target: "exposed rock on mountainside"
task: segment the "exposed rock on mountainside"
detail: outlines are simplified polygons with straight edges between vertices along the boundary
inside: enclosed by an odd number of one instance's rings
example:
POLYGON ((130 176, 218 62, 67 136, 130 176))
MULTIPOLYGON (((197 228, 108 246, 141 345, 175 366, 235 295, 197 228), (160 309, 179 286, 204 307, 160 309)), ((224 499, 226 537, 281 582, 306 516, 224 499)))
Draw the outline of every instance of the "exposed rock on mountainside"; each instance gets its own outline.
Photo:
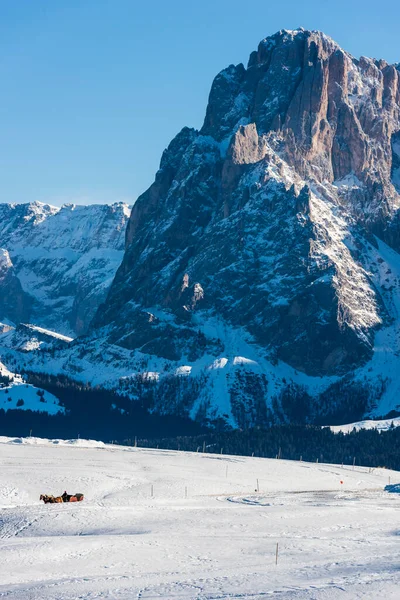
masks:
MULTIPOLYGON (((400 110, 400 66, 367 58, 355 59, 322 33, 301 30, 280 32, 262 41, 246 67, 232 65, 217 75, 212 86, 204 124, 200 131, 184 128, 166 148, 153 184, 135 203, 127 226, 125 254, 104 303, 98 309, 87 336, 53 352, 45 350, 12 357, 18 367, 39 371, 62 372, 72 377, 121 389, 150 409, 220 423, 221 419, 239 427, 287 421, 336 423, 354 421, 366 414, 384 415, 399 407, 400 331, 400 110)), ((75 283, 74 304, 66 313, 75 331, 84 331, 96 304, 106 293, 103 270, 94 284, 75 283)), ((69 270, 60 280, 38 280, 37 289, 70 289, 71 275, 69 270)), ((22 257, 4 242, 24 288, 22 257)), ((86 257, 85 274, 94 272, 86 257)), ((4 341, 18 334, 7 332, 4 341)), ((52 223, 61 212, 45 220, 52 223)))
POLYGON ((388 317, 362 257, 368 251, 372 231, 395 243, 397 234, 396 215, 400 197, 394 185, 397 174, 397 135, 400 129, 400 97, 399 74, 396 66, 364 58, 357 61, 321 32, 283 31, 263 41, 251 56, 247 69, 242 65, 228 67, 217 76, 212 86, 205 121, 201 132, 183 129, 165 152, 154 184, 135 203, 128 226, 126 253, 105 305, 97 316, 97 324, 113 323, 112 340, 132 349, 146 345, 146 351, 177 360, 185 357, 199 323, 214 314, 233 326, 244 326, 271 359, 280 358, 299 369, 315 375, 345 373, 371 356, 374 331, 388 317), (164 313, 155 320, 144 316, 154 306, 164 313))
POLYGON ((63 332, 80 334, 85 332, 100 303, 104 299, 123 254, 125 230, 130 208, 125 204, 81 206, 68 205, 58 208, 38 203, 16 205, 0 204, 0 243, 5 249, 9 266, 7 277, 0 275, 0 284, 2 292, 0 296, 0 318, 7 318, 16 323, 28 321, 63 332))
POLYGON ((31 300, 23 291, 19 280, 15 273, 11 259, 7 250, 0 248, 0 319, 8 318, 14 321, 18 321, 26 319, 30 313, 31 304, 31 300))

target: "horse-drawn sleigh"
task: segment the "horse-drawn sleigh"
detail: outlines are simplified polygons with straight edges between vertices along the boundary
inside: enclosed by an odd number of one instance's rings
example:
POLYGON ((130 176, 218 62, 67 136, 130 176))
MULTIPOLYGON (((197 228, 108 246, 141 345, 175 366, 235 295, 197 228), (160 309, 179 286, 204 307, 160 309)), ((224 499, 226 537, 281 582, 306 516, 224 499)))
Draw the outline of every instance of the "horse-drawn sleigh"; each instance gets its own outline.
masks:
POLYGON ((80 493, 75 494, 71 495, 65 491, 61 496, 56 496, 44 494, 40 494, 40 500, 43 500, 44 504, 51 503, 75 502, 79 502, 84 499, 84 495, 80 493))

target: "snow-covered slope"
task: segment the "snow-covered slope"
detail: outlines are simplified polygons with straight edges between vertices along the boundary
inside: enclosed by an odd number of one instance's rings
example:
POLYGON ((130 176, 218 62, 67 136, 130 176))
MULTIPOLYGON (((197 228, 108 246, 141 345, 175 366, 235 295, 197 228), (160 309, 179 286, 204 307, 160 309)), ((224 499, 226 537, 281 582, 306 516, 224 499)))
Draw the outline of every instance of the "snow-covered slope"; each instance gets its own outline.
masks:
POLYGON ((0 409, 7 411, 12 409, 29 410, 51 414, 64 413, 64 408, 59 404, 59 400, 52 394, 44 390, 39 389, 32 385, 26 383, 20 375, 12 372, 0 362, 0 409))
POLYGON ((358 431, 361 429, 375 429, 379 431, 386 431, 394 427, 400 427, 400 417, 396 417, 392 419, 376 420, 365 420, 353 423, 335 426, 331 426, 330 429, 335 433, 349 433, 354 430, 358 431))
POLYGON ((25 323, 21 323, 15 327, 0 323, 0 341, 1 345, 4 349, 8 348, 23 352, 29 352, 34 350, 52 348, 67 347, 73 340, 73 338, 45 328, 30 324, 25 323))
POLYGON ((24 305, 24 310, 12 311, 10 307, 3 307, 0 300, 0 318, 8 317, 16 323, 29 321, 44 327, 73 335, 85 332, 100 303, 104 300, 116 270, 122 260, 126 224, 130 211, 126 204, 78 206, 70 204, 59 208, 35 202, 30 204, 0 204, 0 246, 4 248, 0 254, 0 288, 7 289, 1 282, 2 262, 13 268, 13 274, 21 289, 20 295, 24 305))
POLYGON ((384 491, 390 479, 393 492, 400 474, 383 469, 343 468, 333 465, 129 448, 99 444, 95 442, 0 438, 0 594, 10 600, 90 600, 94 598, 120 600, 163 598, 189 600, 244 599, 261 600, 272 595, 287 600, 378 599, 397 600, 399 584, 397 518, 400 505, 400 495, 384 491), (40 493, 61 494, 66 488, 69 493, 84 493, 85 500, 78 504, 45 505, 39 502, 40 493))

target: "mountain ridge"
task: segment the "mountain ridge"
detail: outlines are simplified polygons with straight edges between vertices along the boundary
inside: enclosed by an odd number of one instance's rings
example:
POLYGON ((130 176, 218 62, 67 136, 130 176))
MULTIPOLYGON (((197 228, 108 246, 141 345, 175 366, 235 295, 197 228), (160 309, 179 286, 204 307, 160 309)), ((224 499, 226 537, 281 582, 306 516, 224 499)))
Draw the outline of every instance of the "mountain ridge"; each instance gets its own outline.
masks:
POLYGON ((85 331, 107 288, 121 259, 124 246, 125 226, 129 213, 129 206, 121 202, 110 205, 81 205, 67 204, 57 207, 37 202, 25 204, 0 204, 0 246, 4 246, 12 262, 12 271, 9 276, 14 278, 22 309, 12 312, 10 306, 4 307, 0 318, 9 318, 16 323, 33 320, 49 328, 55 328, 68 334, 79 334, 85 331))
POLYGON ((164 151, 154 183, 137 200, 128 219, 122 260, 85 336, 51 354, 24 356, 24 362, 33 370, 47 369, 119 389, 136 399, 145 398, 151 411, 188 415, 197 420, 221 420, 243 428, 275 421, 327 422, 355 420, 367 414, 383 415, 399 407, 398 397, 400 282, 400 73, 397 65, 363 57, 355 59, 324 34, 301 29, 283 30, 263 40, 245 65, 231 65, 217 75, 212 85, 203 126, 199 131, 184 127, 164 151))

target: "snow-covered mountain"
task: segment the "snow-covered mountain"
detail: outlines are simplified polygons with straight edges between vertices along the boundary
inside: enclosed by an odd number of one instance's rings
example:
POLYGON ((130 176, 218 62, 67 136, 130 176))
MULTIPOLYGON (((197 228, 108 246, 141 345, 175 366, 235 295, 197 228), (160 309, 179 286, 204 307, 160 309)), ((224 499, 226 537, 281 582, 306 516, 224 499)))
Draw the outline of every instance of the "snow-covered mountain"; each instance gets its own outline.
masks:
MULTIPOLYGON (((356 60, 321 32, 283 30, 263 40, 245 65, 231 65, 215 77, 202 130, 183 128, 164 153, 154 183, 135 203, 127 225, 125 253, 106 298, 106 284, 99 284, 102 294, 90 283, 88 297, 101 304, 86 336, 61 349, 12 356, 31 369, 66 373, 72 377, 117 388, 145 401, 152 410, 188 415, 197 419, 223 420, 241 427, 280 421, 348 422, 369 414, 385 415, 399 406, 400 331, 398 319, 400 308, 400 66, 364 57, 356 60)), ((27 247, 18 254, 3 241, 23 288, 28 277, 21 263, 27 247)), ((75 331, 84 331, 91 318, 81 319, 76 298, 68 317, 75 331)), ((59 294, 72 279, 69 273, 49 286, 59 294)), ((92 273, 89 253, 84 254, 85 276, 92 273)), ((62 211, 42 220, 53 224, 62 211)), ((81 246, 73 232, 69 247, 81 246)), ((38 296, 44 280, 34 279, 38 296)), ((56 322, 35 322, 49 328, 56 322)))
MULTIPOLYGON (((347 396, 355 396, 354 379, 365 389, 355 403, 367 411, 377 406, 394 408, 399 400, 380 403, 382 397, 396 397, 388 391, 396 381, 390 365, 397 364, 399 291, 399 210, 400 67, 368 58, 355 59, 323 33, 302 30, 282 31, 262 41, 246 65, 230 66, 215 77, 202 130, 183 129, 165 151, 154 184, 137 200, 128 223, 126 252, 103 309, 97 313, 96 324, 107 328, 108 338, 114 344, 187 367, 185 372, 196 373, 199 362, 227 373, 224 382, 234 420, 247 424, 239 415, 253 405, 253 421, 262 417, 259 397, 264 397, 290 419, 305 394, 288 390, 281 395, 285 379, 305 386, 313 396, 319 385, 319 400, 309 410, 309 416, 329 412, 328 403, 338 401, 346 413, 347 396), (332 395, 320 396, 333 383, 332 395), (248 382, 243 372, 258 374, 248 382), (236 361, 243 366, 231 373, 236 361), (295 397, 294 407, 285 396, 295 397)), ((210 404, 217 405, 220 391, 210 386, 210 404)))
POLYGON ((30 322, 72 335, 84 333, 99 305, 104 299, 123 255, 126 224, 130 211, 126 204, 79 206, 69 204, 59 208, 35 202, 31 204, 0 204, 0 319, 6 318, 15 323, 30 322))

